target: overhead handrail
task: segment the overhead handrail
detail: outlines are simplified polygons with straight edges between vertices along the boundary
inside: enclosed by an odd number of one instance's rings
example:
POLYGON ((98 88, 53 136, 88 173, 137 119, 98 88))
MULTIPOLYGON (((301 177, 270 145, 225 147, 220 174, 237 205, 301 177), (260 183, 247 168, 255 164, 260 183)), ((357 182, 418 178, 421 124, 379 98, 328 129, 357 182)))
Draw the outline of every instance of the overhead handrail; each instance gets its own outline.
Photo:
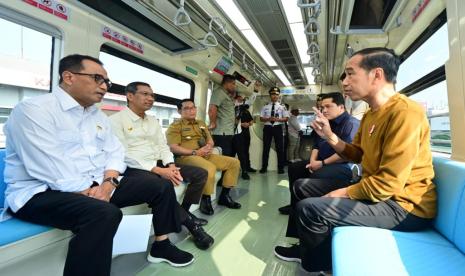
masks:
POLYGON ((302 0, 298 0, 297 2, 297 6, 303 9, 304 8, 312 8, 318 6, 320 6, 320 0, 314 0, 314 2, 312 3, 304 3, 304 1, 302 0))
POLYGON ((176 26, 182 26, 189 25, 192 21, 189 15, 185 10, 184 8, 184 4, 185 0, 181 0, 180 3, 180 7, 177 11, 174 17, 173 22, 176 26))
POLYGON ((313 55, 319 54, 320 50, 319 44, 314 41, 312 41, 309 45, 307 52, 307 54, 312 56, 313 55))
POLYGON ((304 31, 305 34, 310 35, 318 35, 320 32, 320 27, 318 21, 314 18, 310 18, 305 26, 304 31))

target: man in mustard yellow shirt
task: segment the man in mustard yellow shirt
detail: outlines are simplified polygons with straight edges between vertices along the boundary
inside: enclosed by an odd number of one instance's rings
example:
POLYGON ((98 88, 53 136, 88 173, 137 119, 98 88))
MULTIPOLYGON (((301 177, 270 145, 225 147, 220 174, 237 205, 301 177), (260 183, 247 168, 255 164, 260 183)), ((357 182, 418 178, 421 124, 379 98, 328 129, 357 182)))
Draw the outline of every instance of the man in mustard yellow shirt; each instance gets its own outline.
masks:
POLYGON ((398 58, 392 50, 384 48, 368 48, 355 53, 348 61, 345 68, 346 76, 342 83, 345 93, 353 100, 364 100, 371 107, 363 117, 358 131, 351 144, 346 143, 333 133, 327 119, 315 108, 317 119, 312 124, 312 128, 333 147, 339 155, 356 163, 361 163, 363 174, 359 182, 346 187, 347 183, 340 181, 315 180, 313 184, 300 187, 297 182, 294 186, 294 195, 302 200, 297 204, 297 224, 300 246, 285 247, 277 246, 274 253, 283 260, 301 262, 304 270, 311 271, 327 270, 331 268, 331 230, 337 226, 366 226, 403 231, 417 231, 428 227, 436 214, 436 191, 432 180, 434 175, 430 145, 430 127, 424 111, 420 105, 395 91, 396 77, 400 62, 398 58))
POLYGON ((188 165, 200 167, 206 169, 208 173, 207 182, 204 188, 200 204, 200 211, 205 214, 210 215, 214 213, 211 203, 210 197, 214 190, 215 184, 215 174, 217 170, 223 171, 224 175, 222 183, 223 187, 218 200, 218 204, 234 209, 238 209, 242 206, 230 197, 229 193, 232 188, 236 186, 240 167, 240 163, 238 159, 223 155, 211 154, 214 143, 207 126, 202 120, 196 120, 196 107, 194 103, 191 99, 183 99, 178 106, 178 111, 181 115, 181 119, 171 124, 166 133, 167 141, 170 148, 173 153, 178 156, 176 162, 183 165, 188 165))

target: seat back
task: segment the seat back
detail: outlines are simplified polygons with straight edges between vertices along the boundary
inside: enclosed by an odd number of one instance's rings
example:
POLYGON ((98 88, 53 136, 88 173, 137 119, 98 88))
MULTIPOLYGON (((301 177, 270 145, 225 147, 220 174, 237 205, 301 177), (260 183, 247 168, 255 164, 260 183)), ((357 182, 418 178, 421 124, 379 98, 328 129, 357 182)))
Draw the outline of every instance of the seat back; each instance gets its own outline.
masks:
POLYGON ((4 181, 4 177, 5 159, 5 149, 0 149, 0 209, 4 207, 3 206, 5 198, 4 194, 5 194, 6 185, 4 181))
POLYGON ((437 230, 459 248, 463 252, 465 252, 465 182, 465 163, 450 160, 442 158, 434 158, 433 164, 434 162, 435 177, 433 181, 436 184, 438 197, 438 214, 435 220, 434 225, 437 230))

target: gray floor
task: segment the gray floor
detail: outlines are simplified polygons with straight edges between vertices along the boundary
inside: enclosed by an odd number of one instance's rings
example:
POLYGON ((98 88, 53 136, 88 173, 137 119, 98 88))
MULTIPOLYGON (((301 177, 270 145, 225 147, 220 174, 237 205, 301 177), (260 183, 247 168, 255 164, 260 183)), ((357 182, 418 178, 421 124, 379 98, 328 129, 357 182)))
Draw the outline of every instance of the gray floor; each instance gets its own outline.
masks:
POLYGON ((209 224, 204 229, 215 238, 215 243, 211 248, 205 251, 197 249, 191 240, 186 230, 178 234, 171 235, 170 239, 180 248, 191 252, 196 258, 195 263, 183 268, 174 268, 166 264, 151 264, 146 261, 146 253, 122 255, 113 259, 112 270, 112 276, 129 275, 139 275, 143 276, 154 275, 257 275, 296 275, 297 269, 297 264, 280 261, 273 255, 273 249, 276 244, 286 244, 293 241, 284 237, 288 217, 279 214, 277 208, 288 203, 289 197, 287 174, 279 175, 274 172, 269 172, 265 174, 251 174, 251 180, 247 181, 241 180, 233 195, 242 205, 241 210, 232 210, 219 206, 215 206, 215 216, 206 216, 196 212, 199 217, 203 217, 209 220, 209 224))

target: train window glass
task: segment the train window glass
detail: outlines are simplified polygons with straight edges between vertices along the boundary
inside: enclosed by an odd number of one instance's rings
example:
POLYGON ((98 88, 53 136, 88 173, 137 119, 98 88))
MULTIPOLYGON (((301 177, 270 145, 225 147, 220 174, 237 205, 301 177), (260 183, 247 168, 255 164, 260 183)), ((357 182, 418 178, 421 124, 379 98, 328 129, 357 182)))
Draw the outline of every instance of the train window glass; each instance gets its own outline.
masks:
POLYGON ((180 118, 180 114, 177 112, 177 108, 176 105, 165 104, 161 103, 155 103, 153 107, 149 110, 148 109, 147 114, 154 116, 158 119, 159 122, 162 127, 163 133, 165 133, 170 124, 180 118))
POLYGON ((414 94, 410 98, 420 103, 425 109, 430 123, 431 133, 431 142, 432 150, 438 152, 451 153, 451 137, 450 130, 449 113, 446 81, 442 81, 424 90, 414 94))
POLYGON ((113 82, 124 86, 134 81, 141 81, 149 84, 157 95, 161 95, 177 99, 190 98, 192 88, 191 84, 140 65, 104 52, 100 52, 100 60, 103 62, 109 77, 113 82))
POLYGON ((47 93, 51 90, 51 82, 50 78, 53 61, 53 49, 54 37, 13 22, 0 18, 0 27, 3 37, 8 39, 8 43, 0 43, 0 148, 5 147, 5 138, 3 132, 3 126, 7 119, 13 107, 19 102, 24 99, 47 93))
POLYGON ((400 65, 396 88, 399 91, 415 81, 426 75, 435 69, 445 64, 449 57, 449 52, 447 28, 447 24, 445 24, 440 28, 421 46, 408 58, 400 65))

